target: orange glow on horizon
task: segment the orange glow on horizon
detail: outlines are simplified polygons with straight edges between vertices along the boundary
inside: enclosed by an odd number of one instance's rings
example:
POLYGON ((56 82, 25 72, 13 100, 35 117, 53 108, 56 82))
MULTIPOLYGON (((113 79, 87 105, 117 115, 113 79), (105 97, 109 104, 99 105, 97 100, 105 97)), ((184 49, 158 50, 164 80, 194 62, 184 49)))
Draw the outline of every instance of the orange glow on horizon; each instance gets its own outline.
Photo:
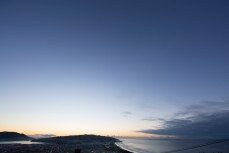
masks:
POLYGON ((28 135, 45 134, 53 134, 57 136, 61 136, 76 135, 92 134, 94 135, 111 136, 111 137, 115 136, 128 137, 153 137, 158 138, 162 136, 159 135, 152 134, 148 134, 137 132, 124 132, 110 133, 100 132, 96 133, 86 132, 82 133, 84 132, 74 132, 76 133, 70 132, 52 132, 48 130, 46 131, 41 131, 37 130, 39 131, 31 130, 16 130, 10 129, 12 130, 1 130, 2 132, 4 131, 11 132, 15 132, 22 133, 28 135))

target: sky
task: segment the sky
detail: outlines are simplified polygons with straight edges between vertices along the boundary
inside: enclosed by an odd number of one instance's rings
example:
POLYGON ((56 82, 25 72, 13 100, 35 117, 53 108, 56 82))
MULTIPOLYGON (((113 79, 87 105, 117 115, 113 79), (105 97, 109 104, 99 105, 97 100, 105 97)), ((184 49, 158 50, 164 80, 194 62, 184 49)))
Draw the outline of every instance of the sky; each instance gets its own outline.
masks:
POLYGON ((0 4, 0 116, 0 131, 14 131, 33 135, 38 134, 70 135, 79 134, 93 134, 117 136, 139 136, 220 137, 229 135, 228 129, 229 105, 229 16, 229 2, 225 0, 156 0, 152 1, 142 0, 80 0, 76 1, 70 0, 36 0, 32 1, 2 0, 0 4), (222 131, 218 130, 222 126, 226 128, 222 131), (221 123, 216 124, 220 118, 221 123), (201 128, 207 129, 202 132, 201 128))

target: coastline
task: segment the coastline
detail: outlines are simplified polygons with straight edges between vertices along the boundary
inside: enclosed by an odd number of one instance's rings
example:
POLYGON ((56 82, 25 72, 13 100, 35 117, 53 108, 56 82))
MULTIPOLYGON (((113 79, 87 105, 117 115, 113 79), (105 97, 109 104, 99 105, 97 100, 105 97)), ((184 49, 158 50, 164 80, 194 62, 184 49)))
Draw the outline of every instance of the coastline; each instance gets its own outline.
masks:
MULTIPOLYGON (((111 143, 110 146, 111 151, 110 149, 111 152, 120 153, 134 153, 126 149, 121 147, 122 146, 117 145, 115 141, 114 143, 111 143)), ((104 151, 106 151, 105 149, 104 151)))
POLYGON ((119 143, 123 142, 121 141, 113 143, 119 148, 125 151, 127 152, 125 153, 135 153, 133 151, 129 150, 126 148, 125 148, 118 144, 119 143))
POLYGON ((125 148, 118 144, 121 143, 122 143, 122 141, 118 141, 118 142, 113 143, 119 148, 125 151, 127 151, 127 153, 135 153, 132 151, 127 148, 125 148))

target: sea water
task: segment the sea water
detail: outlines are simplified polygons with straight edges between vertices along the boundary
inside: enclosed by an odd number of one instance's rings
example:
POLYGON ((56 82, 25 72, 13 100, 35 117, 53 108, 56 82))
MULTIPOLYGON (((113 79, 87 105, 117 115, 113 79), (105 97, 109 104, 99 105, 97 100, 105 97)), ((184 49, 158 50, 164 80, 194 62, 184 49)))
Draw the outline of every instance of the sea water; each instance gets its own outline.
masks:
POLYGON ((26 141, 0 141, 0 144, 44 144, 42 142, 38 142, 26 141))
POLYGON ((128 150, 135 153, 172 153, 219 153, 229 153, 229 141, 222 141, 220 142, 213 140, 192 140, 172 139, 162 139, 142 138, 119 138, 122 142, 117 143, 117 145, 126 150, 128 150), (217 142, 219 143, 212 143, 214 144, 206 145, 210 142, 217 142), (199 146, 204 145, 201 147, 199 146))

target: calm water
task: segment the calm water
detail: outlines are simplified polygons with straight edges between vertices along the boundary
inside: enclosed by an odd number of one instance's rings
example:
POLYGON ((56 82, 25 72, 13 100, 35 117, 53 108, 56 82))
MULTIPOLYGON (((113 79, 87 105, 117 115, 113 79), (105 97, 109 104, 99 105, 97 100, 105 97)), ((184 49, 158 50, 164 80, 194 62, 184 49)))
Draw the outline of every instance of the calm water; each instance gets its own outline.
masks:
POLYGON ((44 144, 40 142, 23 141, 0 141, 0 144, 44 144))
POLYGON ((162 153, 169 152, 177 150, 181 151, 172 152, 175 153, 198 153, 202 152, 209 153, 216 153, 220 152, 225 153, 229 153, 229 141, 227 141, 197 148, 186 150, 181 150, 179 149, 186 148, 198 145, 205 144, 210 141, 204 140, 161 140, 146 138, 123 138, 119 139, 123 142, 119 143, 116 144, 124 149, 131 151, 135 153, 162 153))

